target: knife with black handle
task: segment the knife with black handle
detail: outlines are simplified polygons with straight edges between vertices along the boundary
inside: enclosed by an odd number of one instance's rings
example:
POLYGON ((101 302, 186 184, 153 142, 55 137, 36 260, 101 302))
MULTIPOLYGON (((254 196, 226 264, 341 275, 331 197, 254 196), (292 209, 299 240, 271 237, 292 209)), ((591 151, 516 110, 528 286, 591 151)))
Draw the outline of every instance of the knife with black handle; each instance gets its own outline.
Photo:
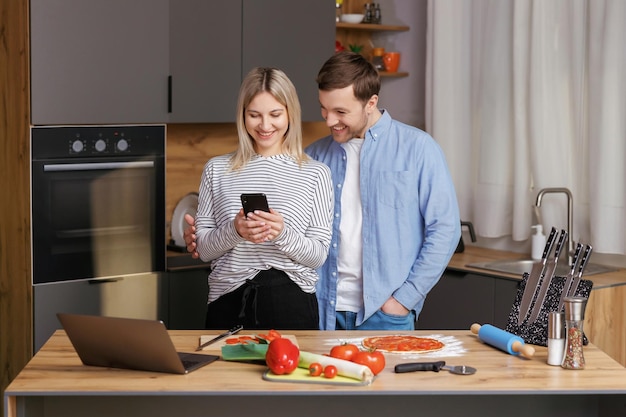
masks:
POLYGON ((562 249, 567 240, 568 233, 566 230, 562 230, 555 248, 554 257, 552 261, 550 261, 544 272, 544 275, 539 287, 539 291, 535 303, 532 308, 531 314, 529 318, 529 323, 534 323, 538 317, 543 305, 544 300, 549 288, 557 266, 559 257, 562 249))
POLYGON ((578 243, 575 250, 572 261, 570 270, 565 280, 559 303, 556 311, 559 312, 561 311, 564 305, 564 301, 565 297, 569 295, 569 290, 571 286, 575 276, 578 262, 583 246, 581 243, 578 243))
POLYGON ((196 349, 196 351, 200 351, 204 349, 205 347, 218 341, 229 336, 233 335, 243 329, 243 325, 237 325, 229 330, 200 345, 196 349))
POLYGON ((526 283, 525 290, 524 290, 520 304, 520 309, 518 317, 518 325, 521 325, 528 314, 530 306, 535 294, 540 279, 543 275, 546 265, 548 256, 552 249, 556 237, 557 229, 553 227, 547 239, 543 252, 541 261, 534 263, 526 283))
POLYGON ((578 286, 582 278, 584 270, 589 260, 592 249, 592 245, 587 245, 581 259, 580 264, 578 269, 578 273, 574 279, 569 289, 567 296, 574 296, 578 286))

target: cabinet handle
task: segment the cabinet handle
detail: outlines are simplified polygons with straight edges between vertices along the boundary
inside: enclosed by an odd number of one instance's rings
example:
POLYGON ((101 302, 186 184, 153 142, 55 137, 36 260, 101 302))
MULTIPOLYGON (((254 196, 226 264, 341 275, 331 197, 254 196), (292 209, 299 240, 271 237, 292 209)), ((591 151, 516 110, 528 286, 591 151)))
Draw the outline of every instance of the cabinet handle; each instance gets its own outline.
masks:
POLYGON ((168 105, 167 103, 168 109, 168 113, 171 113, 172 111, 172 77, 170 74, 168 77, 168 101, 167 99, 168 105))
POLYGON ((115 282, 121 281, 125 278, 121 277, 113 277, 115 278, 97 279, 92 279, 88 280, 88 284, 93 285, 98 285, 115 282))

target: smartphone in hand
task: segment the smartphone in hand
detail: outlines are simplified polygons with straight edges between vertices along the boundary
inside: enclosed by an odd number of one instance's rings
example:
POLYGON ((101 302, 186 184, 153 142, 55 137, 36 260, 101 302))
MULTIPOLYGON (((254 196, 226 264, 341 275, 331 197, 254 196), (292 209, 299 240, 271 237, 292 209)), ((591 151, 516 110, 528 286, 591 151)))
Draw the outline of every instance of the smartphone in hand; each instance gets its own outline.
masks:
POLYGON ((247 214, 256 211, 254 210, 259 210, 267 212, 270 212, 269 206, 267 200, 266 195, 262 193, 245 193, 241 195, 241 200, 245 215, 247 216, 247 214))

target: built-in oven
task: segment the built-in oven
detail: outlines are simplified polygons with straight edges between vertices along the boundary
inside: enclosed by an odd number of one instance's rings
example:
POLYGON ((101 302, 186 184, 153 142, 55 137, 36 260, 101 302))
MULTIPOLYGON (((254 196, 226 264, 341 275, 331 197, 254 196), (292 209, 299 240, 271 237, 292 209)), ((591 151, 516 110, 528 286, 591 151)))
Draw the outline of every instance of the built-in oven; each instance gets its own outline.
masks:
POLYGON ((121 276, 165 270, 166 247, 165 236, 165 125, 128 125, 124 126, 59 126, 31 127, 32 171, 32 222, 33 284, 121 276))

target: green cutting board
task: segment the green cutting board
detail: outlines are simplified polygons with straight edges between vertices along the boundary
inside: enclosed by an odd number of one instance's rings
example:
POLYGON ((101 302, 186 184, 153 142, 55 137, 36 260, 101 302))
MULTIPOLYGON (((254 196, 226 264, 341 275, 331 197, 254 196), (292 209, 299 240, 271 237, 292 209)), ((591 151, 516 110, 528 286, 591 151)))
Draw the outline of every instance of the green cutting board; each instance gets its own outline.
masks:
POLYGON ((224 345, 221 349, 221 355, 223 360, 230 361, 259 360, 265 360, 265 357, 269 344, 236 344, 234 345, 224 345))

